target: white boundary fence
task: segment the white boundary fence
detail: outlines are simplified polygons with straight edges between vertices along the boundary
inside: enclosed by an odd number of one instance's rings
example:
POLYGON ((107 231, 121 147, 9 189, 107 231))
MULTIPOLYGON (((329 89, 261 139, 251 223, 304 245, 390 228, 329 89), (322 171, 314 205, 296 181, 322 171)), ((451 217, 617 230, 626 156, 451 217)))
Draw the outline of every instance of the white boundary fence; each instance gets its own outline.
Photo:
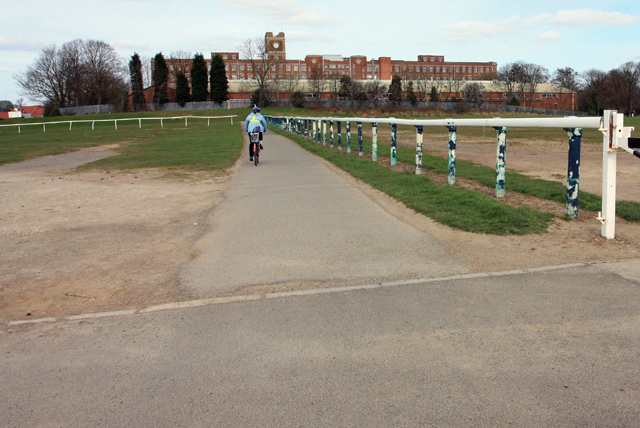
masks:
POLYGON ((422 156, 423 126, 438 127, 443 126, 449 128, 449 184, 455 184, 455 160, 457 127, 492 127, 496 129, 497 136, 496 163, 496 198, 505 197, 506 145, 507 127, 546 128, 557 128, 565 130, 570 140, 567 189, 567 215, 577 217, 579 182, 580 146, 583 128, 597 129, 603 133, 603 157, 602 210, 597 218, 602 224, 601 235, 609 239, 615 238, 616 168, 617 149, 621 149, 640 157, 640 145, 640 139, 630 137, 634 127, 624 127, 624 116, 614 111, 605 111, 603 117, 522 118, 456 119, 412 120, 389 118, 327 117, 266 117, 270 122, 288 131, 311 139, 319 144, 327 145, 327 125, 329 125, 330 145, 334 146, 335 129, 333 124, 337 122, 338 148, 342 148, 341 122, 346 122, 347 152, 351 151, 350 123, 355 122, 358 126, 359 155, 363 156, 362 135, 362 123, 372 124, 372 159, 377 161, 377 125, 382 123, 391 125, 391 165, 396 165, 396 151, 397 125, 416 126, 416 174, 422 174, 422 156))
POLYGON ((138 121, 139 125, 139 128, 142 128, 142 121, 151 120, 159 120, 163 128, 165 120, 185 120, 185 127, 188 127, 188 119, 207 119, 207 126, 210 126, 210 119, 217 119, 230 118, 232 126, 233 124, 233 118, 238 116, 236 115, 232 115, 230 116, 184 116, 168 117, 146 118, 128 118, 112 119, 90 120, 76 120, 49 122, 12 124, 4 125, 0 125, 0 127, 18 127, 18 133, 21 133, 21 127, 32 126, 43 126, 43 132, 46 132, 46 125, 65 124, 69 123, 69 131, 71 131, 74 123, 92 123, 92 131, 95 127, 95 123, 106 122, 113 122, 116 130, 118 129, 118 122, 134 121, 138 121))

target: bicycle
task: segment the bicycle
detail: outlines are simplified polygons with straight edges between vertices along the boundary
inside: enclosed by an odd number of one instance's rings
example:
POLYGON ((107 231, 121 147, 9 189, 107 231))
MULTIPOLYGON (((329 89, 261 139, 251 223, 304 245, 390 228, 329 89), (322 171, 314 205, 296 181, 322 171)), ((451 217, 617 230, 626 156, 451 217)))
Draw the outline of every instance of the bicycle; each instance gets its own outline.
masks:
POLYGON ((254 164, 257 166, 259 162, 260 143, 259 140, 260 132, 255 131, 257 132, 251 132, 249 133, 250 139, 250 144, 253 145, 253 151, 254 155, 253 157, 254 161, 254 164))

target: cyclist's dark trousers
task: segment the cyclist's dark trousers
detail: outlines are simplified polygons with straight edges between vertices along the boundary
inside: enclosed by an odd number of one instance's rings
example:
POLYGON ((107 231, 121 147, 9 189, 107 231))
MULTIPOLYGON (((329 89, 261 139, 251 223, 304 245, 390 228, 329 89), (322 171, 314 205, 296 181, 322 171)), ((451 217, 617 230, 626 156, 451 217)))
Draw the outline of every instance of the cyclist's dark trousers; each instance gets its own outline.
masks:
MULTIPOLYGON (((249 153, 251 158, 253 158, 254 154, 254 147, 253 143, 250 142, 249 149, 249 153)), ((259 141, 262 141, 263 139, 263 134, 264 133, 260 132, 259 139, 259 141)))

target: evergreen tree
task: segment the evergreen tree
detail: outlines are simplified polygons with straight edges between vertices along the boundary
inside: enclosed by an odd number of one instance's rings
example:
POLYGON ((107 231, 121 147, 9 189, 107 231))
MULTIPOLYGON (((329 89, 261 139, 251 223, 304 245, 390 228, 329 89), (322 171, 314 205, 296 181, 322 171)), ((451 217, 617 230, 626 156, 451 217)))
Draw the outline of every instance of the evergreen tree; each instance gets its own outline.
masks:
POLYGON ((224 62, 220 54, 213 56, 211 64, 210 80, 211 98, 213 102, 220 104, 228 99, 228 92, 229 84, 226 75, 224 62))
POLYGON ((406 100, 410 102, 414 108, 417 104, 417 97, 414 92, 413 85, 413 81, 412 83, 411 81, 407 83, 406 90, 407 95, 406 96, 406 100))
POLYGON ((138 111, 145 102, 142 71, 142 66, 139 55, 135 52, 129 63, 129 68, 131 84, 132 98, 132 103, 135 109, 138 111))
POLYGON ((432 85, 430 94, 429 99, 430 102, 438 102, 439 100, 439 96, 435 86, 433 86, 432 85))
POLYGON ((399 75, 394 75, 390 84, 388 92, 390 101, 402 101, 402 92, 401 79, 399 75))
POLYGON ((162 53, 158 53, 154 58, 154 66, 152 80, 154 87, 154 93, 153 102, 155 103, 164 104, 169 102, 168 91, 167 92, 168 84, 168 68, 164 57, 162 53))
POLYGON ((195 102, 206 101, 207 99, 208 87, 207 89, 208 81, 207 65, 202 54, 195 54, 194 58, 192 62, 191 71, 192 99, 195 102))
POLYGON ((182 107, 191 100, 189 84, 187 77, 184 73, 181 72, 177 74, 176 93, 176 102, 182 107))

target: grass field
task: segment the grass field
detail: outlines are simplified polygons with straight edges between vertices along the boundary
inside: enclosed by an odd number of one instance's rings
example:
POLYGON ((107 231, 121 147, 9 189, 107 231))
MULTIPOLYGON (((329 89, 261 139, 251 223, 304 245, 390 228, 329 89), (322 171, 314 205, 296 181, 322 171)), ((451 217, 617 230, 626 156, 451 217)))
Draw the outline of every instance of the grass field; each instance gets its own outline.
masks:
MULTIPOLYGON (((226 169, 232 166, 239 156, 242 148, 242 134, 238 121, 235 117, 233 126, 230 119, 212 119, 207 127, 207 119, 190 119, 186 128, 184 119, 171 120, 164 119, 162 128, 159 120, 143 120, 141 130, 137 121, 120 121, 116 130, 113 122, 96 122, 94 131, 91 123, 74 123, 70 131, 69 124, 48 124, 44 133, 42 126, 22 126, 20 135, 15 127, 0 127, 0 164, 15 162, 50 155, 65 153, 87 147, 116 144, 121 155, 89 164, 83 168, 132 169, 153 167, 174 170, 209 171, 226 169)), ((43 121, 120 119, 136 117, 166 117, 173 116, 166 113, 136 113, 134 114, 116 114, 53 118, 43 121)), ((193 116, 225 116, 240 113, 232 110, 218 110, 213 113, 211 111, 191 112, 193 116)), ((42 122, 42 119, 32 119, 24 122, 42 122)), ((11 123, 4 120, 2 124, 11 123)))

